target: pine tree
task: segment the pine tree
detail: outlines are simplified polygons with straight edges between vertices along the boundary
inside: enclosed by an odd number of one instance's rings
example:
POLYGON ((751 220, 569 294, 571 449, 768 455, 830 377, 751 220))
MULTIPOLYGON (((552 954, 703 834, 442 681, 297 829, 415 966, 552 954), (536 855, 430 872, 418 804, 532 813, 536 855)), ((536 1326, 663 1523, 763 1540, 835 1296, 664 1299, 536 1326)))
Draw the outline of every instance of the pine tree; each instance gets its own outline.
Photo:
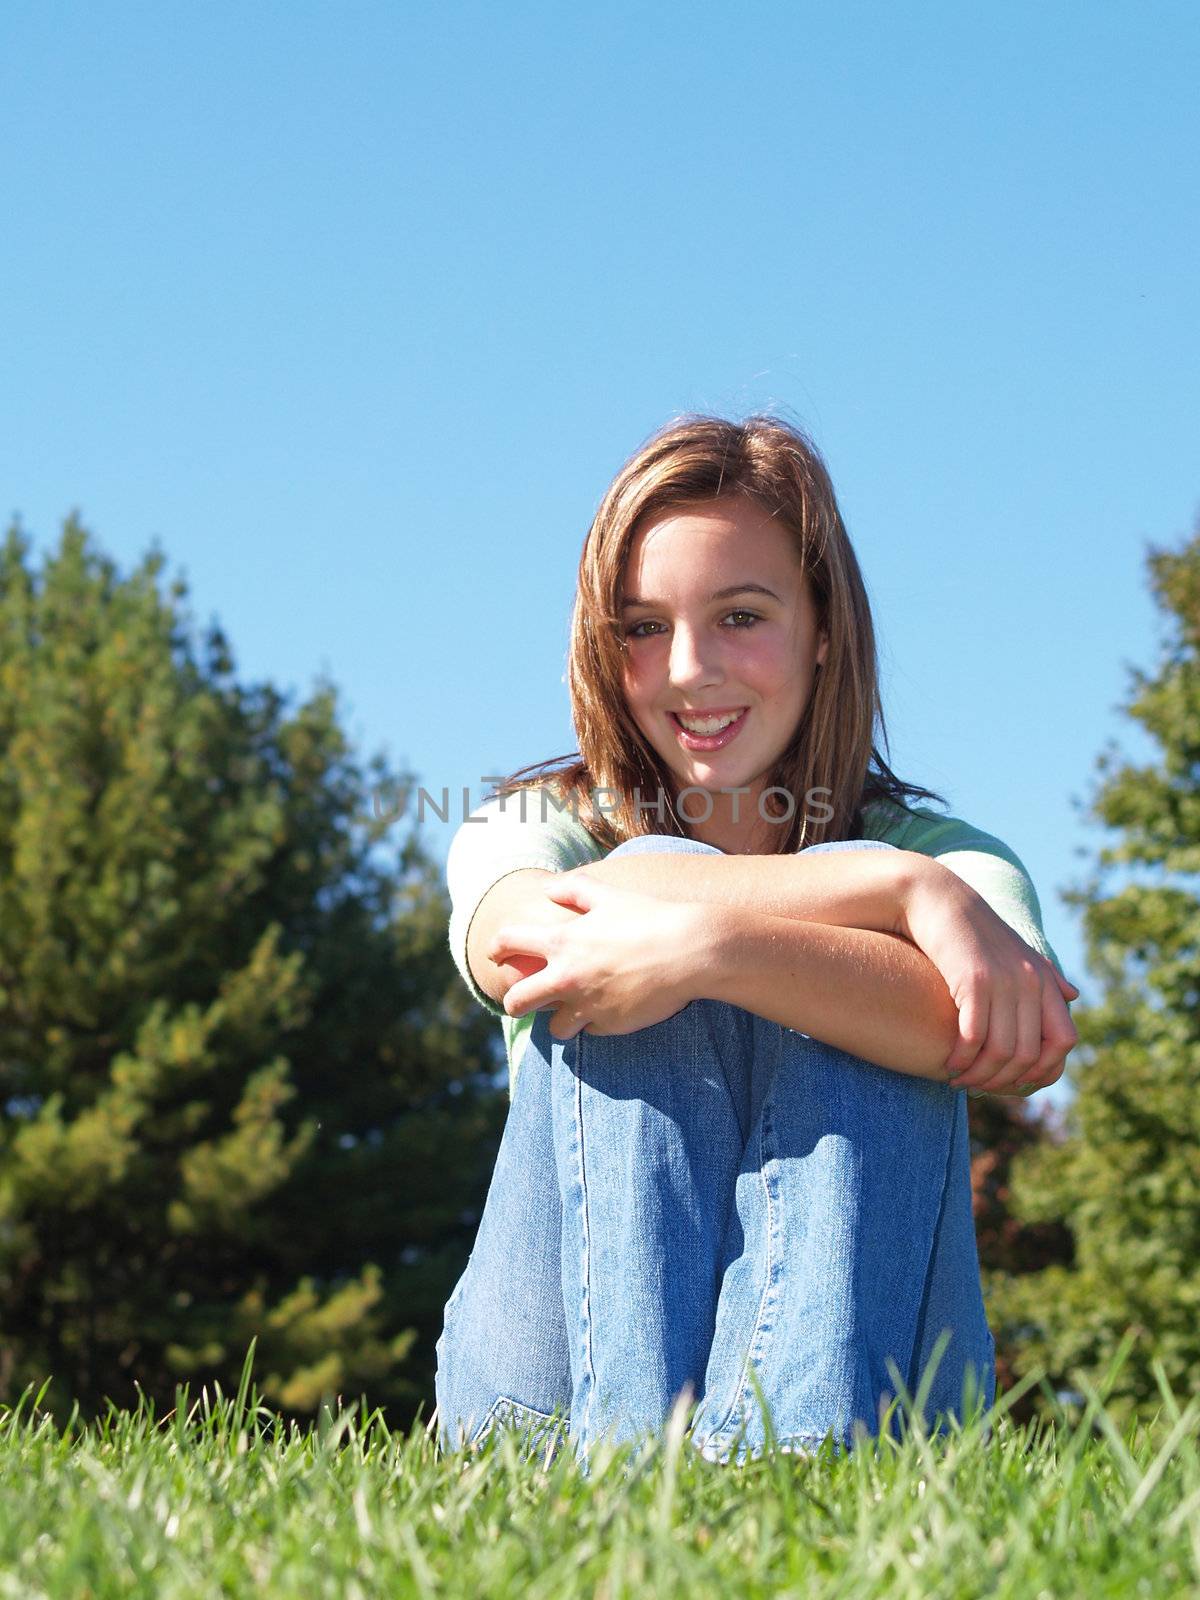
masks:
POLYGON ((1099 1004, 1074 1010, 1081 1041, 1069 1073, 1077 1093, 1068 1110, 1066 1141, 1029 1152, 1015 1164, 1014 1191, 1017 1214, 1027 1221, 1063 1220, 1074 1236, 1074 1261, 997 1285, 996 1295, 1009 1335, 1021 1343, 1020 1370, 1042 1364, 1055 1384, 1071 1388, 1074 1372, 1098 1384, 1128 1328, 1135 1331, 1134 1346, 1117 1376, 1110 1403, 1116 1415, 1151 1414, 1163 1403, 1151 1363, 1160 1359, 1177 1396, 1197 1391, 1200 1372, 1200 528, 1177 550, 1151 548, 1146 554, 1154 597, 1167 622, 1161 658, 1152 677, 1132 668, 1127 713, 1156 743, 1155 759, 1143 767, 1123 761, 1112 743, 1097 763, 1101 776, 1090 815, 1115 834, 1087 883, 1066 897, 1082 909, 1090 967, 1103 985, 1099 1004))
POLYGON ((365 774, 348 749, 329 682, 294 710, 271 685, 240 686, 227 639, 213 622, 197 652, 179 580, 162 596, 158 549, 124 579, 73 517, 38 573, 20 527, 8 531, 0 566, 0 1401, 51 1376, 46 1409, 134 1404, 138 1386, 167 1411, 179 1380, 235 1387, 252 1337, 259 1390, 283 1412, 304 1416, 327 1394, 387 1405, 402 1424, 431 1393, 432 1351, 446 1298, 468 1251, 504 1115, 489 1020, 471 1004, 449 960, 441 880, 412 834, 397 841, 393 816, 373 817, 368 795, 409 785, 376 756, 365 774))

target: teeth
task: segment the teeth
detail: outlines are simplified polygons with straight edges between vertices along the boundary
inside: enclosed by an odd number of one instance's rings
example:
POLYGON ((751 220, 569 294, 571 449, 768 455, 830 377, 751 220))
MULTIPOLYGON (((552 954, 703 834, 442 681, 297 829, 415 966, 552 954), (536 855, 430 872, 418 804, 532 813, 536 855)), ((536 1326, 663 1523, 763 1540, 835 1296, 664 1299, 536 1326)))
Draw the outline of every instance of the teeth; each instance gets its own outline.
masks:
POLYGON ((743 714, 739 711, 719 717, 703 718, 688 717, 677 713, 677 720, 689 731, 706 736, 710 736, 720 731, 737 720, 743 714))

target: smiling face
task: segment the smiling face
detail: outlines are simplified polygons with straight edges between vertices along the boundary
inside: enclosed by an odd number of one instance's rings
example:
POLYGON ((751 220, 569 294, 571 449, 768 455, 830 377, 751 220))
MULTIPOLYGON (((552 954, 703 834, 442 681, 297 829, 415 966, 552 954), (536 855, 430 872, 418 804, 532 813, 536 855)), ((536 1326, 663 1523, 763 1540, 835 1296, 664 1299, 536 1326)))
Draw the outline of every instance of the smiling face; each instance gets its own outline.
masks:
MULTIPOLYGON (((663 512, 639 529, 631 545, 622 588, 622 619, 626 650, 623 683, 628 708, 640 731, 682 786, 714 791, 712 819, 689 824, 693 836, 732 852, 749 850, 764 834, 756 803, 776 762, 791 741, 812 692, 817 665, 824 662, 828 641, 818 628, 815 604, 789 534, 752 500, 728 496, 699 506, 663 512), (691 733, 679 721, 680 712, 689 720, 704 717, 703 731, 691 733), (735 806, 734 798, 715 790, 748 787, 735 806)), ((705 811, 704 801, 694 796, 685 798, 685 813, 698 819, 705 811)))

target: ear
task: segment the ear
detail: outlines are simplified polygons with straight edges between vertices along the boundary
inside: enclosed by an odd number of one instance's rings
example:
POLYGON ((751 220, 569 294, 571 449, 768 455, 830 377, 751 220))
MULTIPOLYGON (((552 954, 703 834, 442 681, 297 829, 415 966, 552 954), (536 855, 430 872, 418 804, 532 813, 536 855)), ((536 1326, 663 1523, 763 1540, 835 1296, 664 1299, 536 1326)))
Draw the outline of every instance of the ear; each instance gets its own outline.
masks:
POLYGON ((816 656, 816 661, 818 665, 823 666, 825 661, 828 649, 828 634, 821 633, 820 638, 820 642, 816 656))

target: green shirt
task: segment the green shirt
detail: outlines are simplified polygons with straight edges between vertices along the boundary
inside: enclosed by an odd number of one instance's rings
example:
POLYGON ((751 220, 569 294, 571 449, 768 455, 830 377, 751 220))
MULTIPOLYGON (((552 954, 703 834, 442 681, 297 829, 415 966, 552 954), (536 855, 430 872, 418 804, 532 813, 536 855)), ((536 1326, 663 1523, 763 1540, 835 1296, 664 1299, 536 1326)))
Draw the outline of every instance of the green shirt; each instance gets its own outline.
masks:
MULTIPOLYGON (((514 871, 533 867, 561 873, 602 859, 608 852, 568 810, 542 803, 540 787, 485 801, 461 824, 452 840, 447 859, 447 882, 450 899, 449 944, 454 962, 475 999, 501 1020, 508 1058, 510 1099, 515 1086, 518 1067, 536 1012, 513 1019, 474 982, 467 961, 467 937, 472 917, 486 893, 501 878, 514 871)), ((864 835, 934 858, 970 885, 1009 927, 1061 972, 1061 966, 1044 933, 1037 893, 1021 861, 1004 842, 958 818, 917 806, 909 810, 883 799, 863 807, 864 835)))

